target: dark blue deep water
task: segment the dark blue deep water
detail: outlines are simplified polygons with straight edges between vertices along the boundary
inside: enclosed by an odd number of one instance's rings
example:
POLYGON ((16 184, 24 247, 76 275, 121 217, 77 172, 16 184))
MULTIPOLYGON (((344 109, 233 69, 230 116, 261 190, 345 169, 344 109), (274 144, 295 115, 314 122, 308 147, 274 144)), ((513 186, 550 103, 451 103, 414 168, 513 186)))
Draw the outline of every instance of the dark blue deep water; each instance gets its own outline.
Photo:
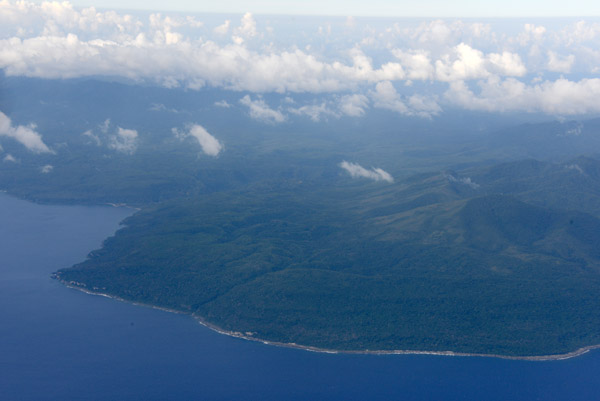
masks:
POLYGON ((549 362, 530 362, 468 357, 331 355, 269 346, 223 336, 199 325, 190 317, 123 303, 99 296, 88 295, 65 287, 50 278, 50 273, 80 261, 118 228, 118 222, 131 211, 107 207, 69 207, 36 205, 0 194, 0 400, 388 400, 600 400, 600 352, 592 352, 574 359, 549 362))

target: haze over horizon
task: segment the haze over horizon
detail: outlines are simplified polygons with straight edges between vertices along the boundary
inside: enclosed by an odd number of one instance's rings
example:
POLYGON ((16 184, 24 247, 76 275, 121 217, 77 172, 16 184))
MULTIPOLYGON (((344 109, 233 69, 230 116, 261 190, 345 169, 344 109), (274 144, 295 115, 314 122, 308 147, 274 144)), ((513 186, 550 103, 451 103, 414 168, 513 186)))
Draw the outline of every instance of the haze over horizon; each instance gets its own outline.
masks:
MULTIPOLYGON (((520 1, 487 1, 463 0, 451 2, 440 0, 430 0, 415 2, 404 0, 397 1, 383 0, 376 0, 368 2, 353 0, 331 0, 323 1, 309 0, 301 2, 264 0, 235 0, 224 3, 199 3, 188 0, 178 0, 167 3, 152 0, 141 2, 134 0, 117 1, 111 0, 96 1, 92 0, 75 0, 71 3, 77 7, 87 7, 112 8, 124 10, 144 10, 225 13, 244 13, 289 15, 336 16, 403 17, 445 18, 524 17, 571 17, 600 16, 600 5, 594 2, 583 0, 571 1, 567 3, 555 0, 547 1, 538 0, 520 1)), ((39 4, 43 1, 34 1, 39 4)))

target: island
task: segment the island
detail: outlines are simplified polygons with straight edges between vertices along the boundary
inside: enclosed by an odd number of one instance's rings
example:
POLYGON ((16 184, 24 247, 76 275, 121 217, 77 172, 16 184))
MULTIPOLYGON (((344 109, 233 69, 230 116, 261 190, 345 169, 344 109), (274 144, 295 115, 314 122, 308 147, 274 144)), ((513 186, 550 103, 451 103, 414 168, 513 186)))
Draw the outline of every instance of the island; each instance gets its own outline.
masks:
POLYGON ((257 184, 244 189, 172 200, 145 207, 123 222, 125 226, 84 262, 56 273, 56 278, 73 287, 134 302, 190 314, 209 327, 240 337, 316 350, 351 352, 424 352, 499 355, 510 357, 538 357, 576 353, 580 349, 600 344, 600 211, 600 159, 581 157, 560 164, 528 160, 418 174, 383 186, 379 183, 327 186, 291 181, 278 186, 257 184))
POLYGON ((93 80, 50 80, 4 76, 4 91, 24 105, 21 115, 6 116, 5 123, 22 132, 32 120, 45 147, 32 151, 11 137, 3 137, 0 190, 39 203, 123 206, 135 208, 120 230, 78 265, 59 268, 53 276, 72 288, 187 314, 216 330, 249 339, 331 352, 420 352, 537 357, 576 354, 600 342, 600 119, 529 122, 535 118, 451 110, 431 120, 374 109, 360 118, 341 118, 314 122, 298 115, 280 124, 266 125, 235 109, 214 106, 223 99, 238 102, 229 91, 213 88, 198 92, 93 80))

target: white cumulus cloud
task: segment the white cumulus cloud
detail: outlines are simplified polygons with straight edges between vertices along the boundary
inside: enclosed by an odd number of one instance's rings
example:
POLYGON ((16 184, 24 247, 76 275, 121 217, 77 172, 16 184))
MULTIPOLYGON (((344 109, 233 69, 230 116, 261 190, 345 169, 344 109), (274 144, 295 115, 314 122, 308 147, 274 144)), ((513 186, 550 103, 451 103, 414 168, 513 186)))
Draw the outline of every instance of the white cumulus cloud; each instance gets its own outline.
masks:
POLYGON ((483 110, 510 110, 539 111, 566 109, 568 114, 584 114, 596 109, 589 104, 588 97, 600 70, 600 23, 594 20, 558 20, 546 26, 530 20, 514 29, 515 23, 445 20, 391 22, 386 20, 364 22, 353 18, 351 30, 343 21, 326 23, 317 30, 299 19, 293 26, 279 17, 269 17, 268 24, 259 23, 251 13, 244 14, 238 22, 227 20, 206 27, 199 17, 177 13, 129 14, 122 11, 98 11, 94 7, 78 8, 67 2, 50 1, 0 0, 0 68, 5 75, 55 79, 102 76, 124 78, 136 83, 151 83, 170 88, 180 87, 195 90, 211 87, 248 93, 243 102, 252 117, 273 123, 285 121, 283 110, 270 108, 260 96, 269 93, 329 94, 331 101, 290 108, 289 113, 303 114, 316 121, 327 115, 363 116, 370 107, 386 108, 403 114, 429 117, 438 113, 445 104, 460 105, 483 110), (542 100, 539 95, 565 91, 575 105, 584 105, 579 113, 560 100, 542 100), (553 77, 564 73, 564 78, 532 83, 532 77, 553 77), (583 79, 588 79, 588 91, 579 84, 583 79), (457 95, 457 99, 442 97, 444 93, 457 95), (401 95, 393 88, 402 88, 401 95), (572 98, 577 93, 583 97, 572 98))
POLYGON ((401 49, 393 49, 392 54, 401 61, 400 62, 406 72, 406 78, 413 80, 428 80, 433 79, 435 71, 428 52, 424 50, 413 50, 405 51, 401 49))
POLYGON ((494 74, 505 76, 523 76, 527 71, 519 55, 514 53, 506 52, 485 54, 481 51, 470 46, 462 42, 454 48, 452 53, 446 55, 439 59, 435 62, 437 79, 444 81, 451 81, 477 79, 484 78, 494 74))
POLYGON ((16 163, 17 161, 17 159, 13 156, 11 154, 7 154, 3 159, 4 162, 9 162, 16 163))
POLYGON ((346 95, 341 97, 339 104, 339 108, 342 113, 346 115, 354 117, 358 117, 364 115, 367 108, 368 108, 369 104, 368 98, 366 96, 359 94, 355 94, 351 95, 346 95))
POLYGON ((564 56, 565 57, 559 55, 553 51, 548 51, 548 57, 547 70, 555 72, 568 73, 570 72, 575 62, 575 56, 571 54, 572 55, 564 56))
POLYGON ((291 107, 287 109, 290 113, 298 115, 303 115, 308 116, 311 120, 315 122, 319 122, 323 116, 339 117, 339 114, 335 111, 329 108, 325 102, 320 103, 322 104, 317 104, 305 105, 300 107, 294 108, 291 107))
POLYGON ((1 112, 0 113, 0 137, 3 136, 11 138, 19 142, 29 150, 35 153, 53 153, 53 151, 44 143, 40 134, 35 131, 35 125, 24 126, 20 125, 13 127, 11 119, 1 112))
POLYGON ((44 174, 47 174, 51 172, 54 168, 53 166, 48 164, 49 165, 44 165, 44 166, 40 168, 40 172, 44 174))
POLYGON ((230 26, 230 20, 226 20, 223 24, 216 27, 213 30, 216 34, 223 35, 227 34, 229 30, 230 26))
POLYGON ((229 108, 232 106, 226 100, 222 100, 220 101, 216 101, 214 104, 215 106, 223 108, 229 108))
POLYGON ((371 179, 377 181, 383 181, 391 183, 395 181, 389 173, 385 171, 380 168, 372 168, 369 170, 356 163, 346 162, 348 161, 342 161, 339 166, 350 174, 354 178, 366 178, 371 179))
POLYGON ((240 22, 240 26, 236 29, 236 33, 248 37, 253 37, 257 35, 256 22, 252 14, 248 12, 245 13, 240 22))
POLYGON ((199 125, 196 124, 191 127, 189 131, 189 135, 193 137, 197 140, 201 147, 204 153, 211 156, 217 156, 221 151, 223 147, 221 143, 214 137, 206 131, 206 129, 199 125))
POLYGON ((375 107, 381 108, 393 111, 403 115, 418 116, 427 118, 437 114, 441 111, 441 107, 437 103, 435 99, 426 97, 418 94, 413 95, 403 100, 390 81, 384 81, 378 83, 375 88, 370 94, 375 107))
POLYGON ((512 78, 502 79, 494 78, 478 82, 479 93, 475 93, 465 82, 459 81, 452 83, 450 89, 446 92, 445 96, 448 101, 467 109, 497 112, 519 111, 536 112, 542 112, 553 115, 573 115, 595 113, 600 113, 600 79, 596 78, 573 81, 563 78, 552 81, 544 81, 531 86, 512 78))
POLYGON ((117 126, 117 132, 109 137, 109 148, 113 149, 119 152, 127 154, 134 154, 137 148, 137 144, 138 132, 132 129, 125 129, 117 126))
POLYGON ((102 142, 98 135, 96 135, 91 131, 93 130, 88 130, 81 134, 84 136, 90 138, 97 146, 101 146, 102 144, 102 142))
POLYGON ((182 140, 188 137, 191 137, 195 139, 201 147, 202 151, 206 154, 210 156, 216 156, 222 151, 223 147, 222 143, 213 136, 202 126, 198 124, 194 124, 189 127, 187 131, 181 131, 175 128, 172 129, 173 134, 178 138, 182 140))
POLYGON ((390 81, 384 81, 377 84, 375 88, 375 91, 371 92, 371 96, 374 102, 375 107, 383 108, 397 112, 401 114, 408 114, 409 112, 408 108, 401 99, 393 85, 390 81))
POLYGON ((280 111, 270 108, 263 99, 252 100, 249 95, 245 95, 241 100, 240 98, 240 103, 248 108, 250 117, 257 120, 269 123, 280 123, 285 122, 286 118, 280 111))

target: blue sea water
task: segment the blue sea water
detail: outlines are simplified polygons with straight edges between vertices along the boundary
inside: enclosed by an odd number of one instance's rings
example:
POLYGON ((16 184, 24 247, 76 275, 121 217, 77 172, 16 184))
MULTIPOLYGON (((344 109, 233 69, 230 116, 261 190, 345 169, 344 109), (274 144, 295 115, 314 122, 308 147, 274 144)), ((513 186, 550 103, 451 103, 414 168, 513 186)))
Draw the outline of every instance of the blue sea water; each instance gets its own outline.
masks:
POLYGON ((130 210, 106 207, 50 206, 37 205, 0 194, 0 400, 408 400, 600 400, 600 352, 592 352, 573 359, 547 362, 515 361, 476 357, 336 355, 275 347, 220 335, 196 323, 191 317, 124 303, 67 288, 50 278, 50 273, 83 260, 89 251, 99 247, 103 239, 113 233, 130 210))

